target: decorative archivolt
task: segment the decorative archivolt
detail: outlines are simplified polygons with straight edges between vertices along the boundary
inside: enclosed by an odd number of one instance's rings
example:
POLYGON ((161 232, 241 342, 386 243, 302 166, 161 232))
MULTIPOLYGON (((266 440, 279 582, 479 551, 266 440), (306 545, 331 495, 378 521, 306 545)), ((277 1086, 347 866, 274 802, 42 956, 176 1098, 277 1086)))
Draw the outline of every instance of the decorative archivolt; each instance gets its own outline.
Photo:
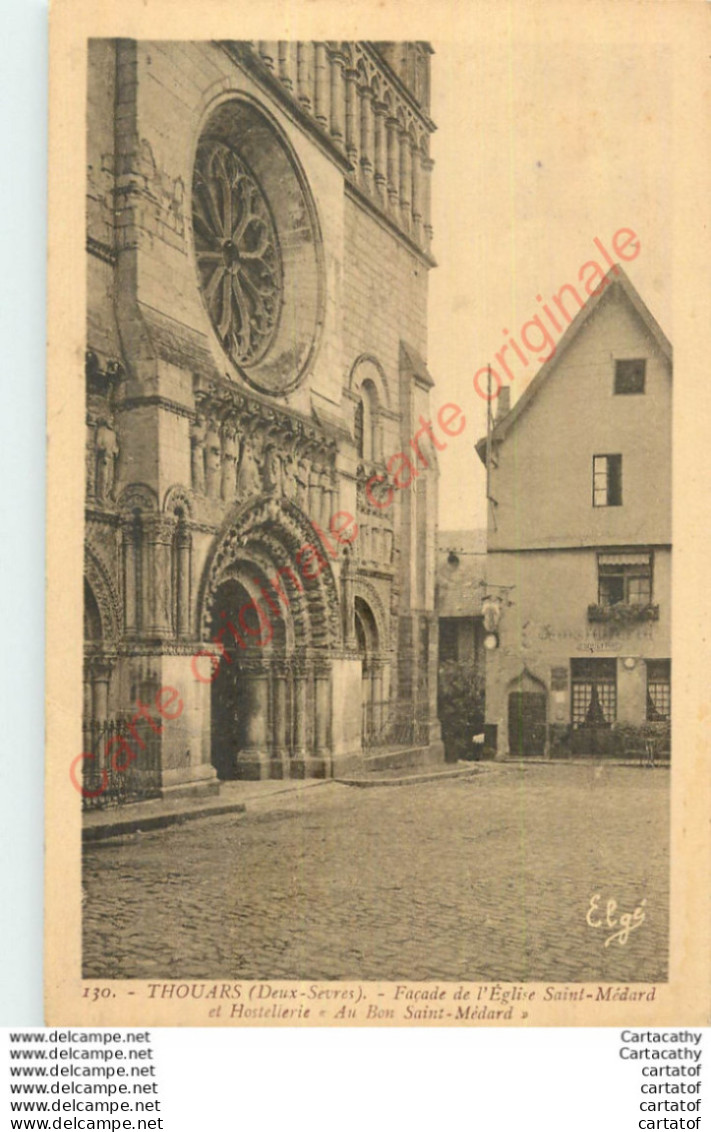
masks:
POLYGON ((359 599, 367 605, 373 617, 376 626, 379 650, 381 654, 388 651, 390 642, 389 618, 377 589, 373 584, 360 576, 356 576, 353 589, 354 593, 354 599, 359 599))
POLYGON ((101 559, 98 551, 85 540, 84 567, 84 575, 96 601, 101 620, 102 639, 104 647, 112 648, 116 646, 121 633, 122 615, 120 598, 108 567, 101 559))
POLYGON ((154 490, 144 483, 134 483, 127 486, 121 494, 116 504, 120 512, 130 515, 136 510, 146 513, 153 513, 159 511, 159 503, 158 498, 154 490))
POLYGON ((163 504, 163 512, 169 515, 173 515, 180 510, 186 519, 192 518, 193 510, 193 503, 192 496, 188 489, 183 485, 179 484, 174 484, 165 493, 163 504))
POLYGON ((389 388, 384 369, 376 357, 370 354, 364 353, 357 357, 351 368, 348 379, 348 389, 353 394, 358 394, 364 381, 370 381, 376 388, 380 405, 389 408, 390 404, 389 388))
MULTIPOLYGON (((290 595, 288 613, 295 621, 298 643, 324 648, 342 639, 339 597, 327 552, 321 545, 318 536, 301 511, 286 498, 261 496, 257 500, 234 509, 217 538, 205 566, 199 592, 199 623, 204 639, 208 639, 217 590, 229 577, 235 577, 234 568, 239 563, 255 562, 267 579, 277 578, 290 595)), ((276 591, 273 586, 270 594, 274 598, 276 591)))

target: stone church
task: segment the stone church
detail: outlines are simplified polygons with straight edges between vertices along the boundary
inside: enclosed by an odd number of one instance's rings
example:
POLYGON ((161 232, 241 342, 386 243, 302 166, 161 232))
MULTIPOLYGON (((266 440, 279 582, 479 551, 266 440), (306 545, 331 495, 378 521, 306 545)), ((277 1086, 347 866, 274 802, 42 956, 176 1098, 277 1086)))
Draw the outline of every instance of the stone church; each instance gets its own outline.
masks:
POLYGON ((427 368, 427 287, 431 258, 429 119, 430 46, 421 42, 197 42, 94 40, 89 45, 88 114, 85 618, 85 779, 137 797, 215 789, 218 779, 331 776, 393 747, 439 758, 441 746, 436 710, 437 635, 434 608, 437 472, 435 451, 421 428, 430 417, 431 378, 427 368))

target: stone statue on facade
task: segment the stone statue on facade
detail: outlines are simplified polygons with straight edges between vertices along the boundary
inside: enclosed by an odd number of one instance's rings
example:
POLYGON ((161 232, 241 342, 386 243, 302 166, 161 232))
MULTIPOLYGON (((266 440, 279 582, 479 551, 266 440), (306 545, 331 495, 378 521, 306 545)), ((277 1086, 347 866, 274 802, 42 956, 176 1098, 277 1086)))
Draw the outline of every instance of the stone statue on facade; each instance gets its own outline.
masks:
POLYGON ((242 441, 239 467, 237 475, 237 495, 241 500, 262 493, 262 483, 259 466, 254 450, 254 440, 245 436, 242 441))
POLYGON ((198 413, 195 419, 191 424, 190 429, 191 459, 191 468, 192 486, 194 490, 204 493, 205 489, 205 447, 207 428, 205 417, 198 413))
POLYGON ((265 449, 263 465, 263 484, 265 492, 279 496, 283 494, 283 469, 280 454, 275 443, 270 443, 265 449))
POLYGON ((232 423, 228 421, 223 424, 222 435, 222 498, 226 501, 230 501, 235 498, 237 490, 237 464, 239 452, 239 443, 236 429, 232 423))
POLYGON ((116 475, 116 463, 119 452, 119 447, 116 432, 105 418, 98 422, 96 434, 96 463, 95 496, 98 501, 106 501, 113 500, 116 475))

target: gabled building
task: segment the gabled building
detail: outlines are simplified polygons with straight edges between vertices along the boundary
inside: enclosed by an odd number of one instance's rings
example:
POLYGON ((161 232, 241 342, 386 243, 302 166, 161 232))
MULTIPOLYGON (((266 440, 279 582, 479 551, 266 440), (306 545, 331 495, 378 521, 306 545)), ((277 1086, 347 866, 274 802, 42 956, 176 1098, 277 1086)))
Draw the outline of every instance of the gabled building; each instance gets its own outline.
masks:
POLYGON ((489 440, 476 445, 481 459, 490 463, 487 577, 490 620, 486 676, 487 721, 499 755, 542 755, 562 743, 575 753, 603 751, 605 733, 618 725, 670 719, 672 350, 668 340, 620 267, 611 269, 602 286, 573 319, 553 354, 509 412, 502 389, 502 403, 489 440))

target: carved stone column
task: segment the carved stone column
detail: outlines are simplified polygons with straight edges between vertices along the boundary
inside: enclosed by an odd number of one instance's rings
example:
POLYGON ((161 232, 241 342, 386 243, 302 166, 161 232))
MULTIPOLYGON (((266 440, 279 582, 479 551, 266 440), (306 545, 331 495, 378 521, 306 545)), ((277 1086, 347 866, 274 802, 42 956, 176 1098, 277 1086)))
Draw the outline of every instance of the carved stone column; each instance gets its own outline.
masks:
POLYGON ((385 702, 386 698, 384 687, 384 662, 375 660, 373 668, 372 675, 373 686, 372 690, 374 705, 374 719, 375 725, 381 733, 385 724, 386 706, 385 702))
POLYGON ((373 92, 369 86, 361 86, 359 90, 360 104, 360 177, 362 186, 369 194, 373 189, 373 92))
POLYGON ((331 51, 330 56, 330 133, 335 142, 342 148, 344 143, 345 91, 345 59, 339 52, 331 51))
POLYGON ((314 59, 314 112, 316 120, 322 127, 327 128, 329 121, 328 105, 330 93, 329 60, 328 59, 326 42, 317 42, 315 46, 314 59))
POLYGON ((284 666, 277 663, 273 666, 271 675, 272 687, 272 730, 273 742, 272 759, 275 772, 281 772, 281 777, 289 777, 287 735, 287 678, 284 666))
POLYGON ((317 466, 312 465, 309 471, 308 512, 308 516, 311 521, 320 522, 321 504, 321 480, 320 471, 317 466))
POLYGON ((418 146, 413 141, 411 149, 412 191, 412 234, 419 243, 421 237, 422 219, 422 201, 421 184, 422 176, 420 154, 418 146))
POLYGON ((400 179, 399 198, 401 222, 405 230, 409 232, 411 225, 411 202, 412 170, 410 140, 407 130, 403 129, 400 134, 400 179))
POLYGON ((382 205, 387 207, 388 199, 387 184, 386 123, 387 107, 384 102, 375 101, 373 105, 374 119, 374 146, 375 156, 374 179, 376 193, 382 205))
POLYGON ((91 718, 97 723, 105 723, 108 718, 108 691, 110 678, 113 667, 113 661, 97 658, 91 662, 91 718))
POLYGON ((279 79, 288 90, 293 90, 293 76, 291 54, 291 50, 292 44, 288 41, 278 41, 278 62, 277 66, 279 79))
POLYGON ((166 637, 171 635, 171 587, 172 580, 171 555, 174 529, 172 520, 163 515, 153 515, 146 518, 145 525, 143 555, 143 628, 145 633, 152 636, 166 637))
POLYGON ((82 717, 85 728, 93 721, 93 692, 91 662, 85 658, 83 669, 83 704, 82 717))
POLYGON ((307 754, 307 738, 308 734, 307 721, 307 690, 308 678, 304 672, 297 670, 293 676, 293 698, 294 720, 293 757, 299 759, 304 759, 307 754))
POLYGON ((433 230, 431 222, 431 174, 434 167, 434 161, 426 156, 421 157, 421 167, 423 172, 422 183, 422 195, 423 201, 422 206, 424 234, 424 240, 426 248, 429 249, 433 234, 433 230))
POLYGON ((186 637, 190 635, 191 564, 192 536, 184 522, 180 520, 175 539, 176 566, 175 573, 176 594, 175 598, 176 620, 176 636, 181 637, 186 637))
POLYGON ((330 753, 331 727, 331 676, 330 669, 323 667, 317 667, 314 674, 314 745, 316 758, 321 759, 327 758, 330 753))
POLYGON ((240 678, 243 690, 244 722, 244 746, 238 755, 238 771, 239 777, 258 779, 268 778, 270 773, 269 728, 269 674, 267 669, 260 665, 245 665, 240 674, 240 678))
POLYGON ((397 215, 399 207, 399 196, 400 174, 399 123, 395 117, 390 117, 386 119, 387 177, 387 185, 389 208, 393 215, 397 215))
POLYGON ((269 70, 274 71, 277 58, 278 43, 275 41, 258 41, 258 51, 261 58, 265 65, 269 70))
POLYGON ((142 524, 135 515, 122 519, 123 594, 124 598, 124 623, 127 634, 137 634, 142 626, 142 601, 141 597, 142 583, 142 524))
POLYGON ((333 515, 332 500, 332 484, 330 472, 328 468, 322 468, 320 478, 320 500, 319 521, 323 529, 327 529, 333 515))
POLYGON ((297 43, 297 98, 303 109, 310 110, 312 106, 312 85, 313 51, 311 43, 305 41, 297 43))
POLYGON ((346 154, 353 167, 357 170, 358 158, 358 141, 360 126, 358 118, 359 110, 359 100, 357 84, 358 75, 356 70, 349 68, 345 72, 346 86, 346 154))

